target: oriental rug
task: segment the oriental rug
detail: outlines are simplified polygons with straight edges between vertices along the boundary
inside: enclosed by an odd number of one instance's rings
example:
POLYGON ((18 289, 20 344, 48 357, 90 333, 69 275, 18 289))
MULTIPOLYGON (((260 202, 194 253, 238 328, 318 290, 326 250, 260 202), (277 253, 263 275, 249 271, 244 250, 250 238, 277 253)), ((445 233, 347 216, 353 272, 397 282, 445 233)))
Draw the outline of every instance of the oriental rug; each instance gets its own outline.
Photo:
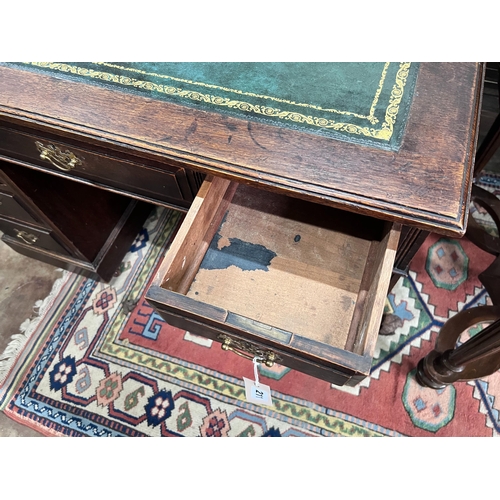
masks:
MULTIPOLYGON (((476 381, 460 382, 439 391, 419 387, 414 378, 416 363, 433 347, 437 332, 447 319, 462 309, 492 303, 477 277, 494 259, 465 239, 456 240, 430 235, 413 260, 409 277, 400 280, 388 296, 385 315, 374 358, 371 375, 355 388, 341 388, 284 367, 260 368, 260 381, 271 387, 273 406, 260 406, 246 401, 243 377, 252 379, 254 374, 252 362, 221 350, 220 345, 167 325, 144 300, 145 291, 174 235, 182 217, 179 213, 157 208, 148 220, 111 282, 104 284, 65 272, 34 325, 29 341, 6 379, 0 382, 0 408, 11 418, 49 436, 260 436, 264 437, 319 436, 498 436, 500 432, 500 372, 476 381)), ((500 180, 490 175, 482 185, 500 195, 500 180)), ((493 231, 493 226, 485 213, 473 209, 474 215, 493 231)), ((481 328, 475 327, 464 336, 472 335, 481 328)))

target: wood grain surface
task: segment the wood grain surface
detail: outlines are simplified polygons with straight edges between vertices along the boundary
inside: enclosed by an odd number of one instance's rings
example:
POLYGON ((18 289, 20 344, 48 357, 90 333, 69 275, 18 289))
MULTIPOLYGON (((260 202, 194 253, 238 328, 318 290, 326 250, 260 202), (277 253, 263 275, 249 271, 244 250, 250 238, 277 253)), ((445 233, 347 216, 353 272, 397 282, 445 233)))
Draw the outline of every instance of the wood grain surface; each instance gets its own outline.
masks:
POLYGON ((452 236, 464 234, 469 204, 478 115, 483 77, 483 66, 478 63, 422 63, 402 147, 396 153, 348 143, 312 134, 230 117, 173 104, 142 96, 0 65, 0 119, 99 144, 118 151, 128 151, 167 163, 172 161, 193 169, 328 205, 414 226, 452 236))

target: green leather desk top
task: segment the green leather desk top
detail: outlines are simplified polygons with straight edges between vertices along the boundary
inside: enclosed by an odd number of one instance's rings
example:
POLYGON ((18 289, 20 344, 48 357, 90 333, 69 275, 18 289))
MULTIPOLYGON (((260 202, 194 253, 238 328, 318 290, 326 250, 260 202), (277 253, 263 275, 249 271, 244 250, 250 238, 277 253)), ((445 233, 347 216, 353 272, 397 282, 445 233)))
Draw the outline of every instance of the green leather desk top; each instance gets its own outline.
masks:
POLYGON ((0 126, 24 130, 29 134, 43 134, 66 143, 76 141, 79 147, 102 150, 113 155, 136 155, 169 167, 188 168, 191 172, 213 175, 311 201, 453 236, 464 234, 469 207, 484 67, 478 63, 422 63, 417 64, 336 64, 332 63, 274 64, 154 64, 72 63, 0 63, 0 126), (217 76, 231 81, 213 80, 217 76))
POLYGON ((55 74, 64 78, 82 79, 93 84, 117 87, 125 91, 145 93, 155 99, 166 100, 176 103, 304 131, 350 142, 365 144, 373 147, 397 151, 400 147, 408 116, 418 71, 418 63, 160 63, 18 63, 25 68, 55 74))

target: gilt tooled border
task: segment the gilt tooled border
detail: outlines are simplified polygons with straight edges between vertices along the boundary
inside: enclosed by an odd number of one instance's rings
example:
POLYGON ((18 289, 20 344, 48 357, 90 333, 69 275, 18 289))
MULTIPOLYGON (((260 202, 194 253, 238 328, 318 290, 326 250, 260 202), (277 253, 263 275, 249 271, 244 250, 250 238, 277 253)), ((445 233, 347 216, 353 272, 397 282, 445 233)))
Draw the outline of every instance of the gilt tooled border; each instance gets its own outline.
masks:
MULTIPOLYGON (((158 84, 151 82, 89 69, 64 63, 44 62, 30 62, 29 64, 35 66, 97 79, 183 98, 261 115, 332 130, 387 141, 391 139, 409 73, 411 63, 407 62, 400 63, 385 113, 384 121, 379 128, 364 126, 336 121, 322 117, 307 115, 293 111, 286 111, 270 106, 252 104, 245 101, 217 96, 167 85, 158 84)), ((275 97, 259 95, 198 82, 194 82, 164 75, 150 74, 135 69, 116 66, 106 63, 96 63, 130 71, 135 71, 146 75, 166 78, 177 81, 234 92, 243 95, 248 95, 334 113, 353 116, 369 120, 373 126, 378 121, 374 116, 375 110, 390 63, 385 63, 381 78, 368 115, 361 115, 351 112, 332 109, 323 109, 318 106, 308 104, 291 102, 275 97)))

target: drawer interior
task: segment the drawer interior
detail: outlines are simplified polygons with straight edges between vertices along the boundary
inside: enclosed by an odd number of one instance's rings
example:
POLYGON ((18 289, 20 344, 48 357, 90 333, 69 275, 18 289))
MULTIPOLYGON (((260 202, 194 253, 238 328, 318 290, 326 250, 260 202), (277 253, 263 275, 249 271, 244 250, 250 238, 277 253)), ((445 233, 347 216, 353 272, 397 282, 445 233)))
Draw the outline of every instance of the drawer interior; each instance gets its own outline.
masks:
POLYGON ((361 354, 371 350, 373 333, 377 334, 383 309, 399 234, 392 224, 372 218, 214 178, 206 181, 164 261, 157 277, 162 288, 182 294, 198 302, 214 306, 314 342, 361 354))

